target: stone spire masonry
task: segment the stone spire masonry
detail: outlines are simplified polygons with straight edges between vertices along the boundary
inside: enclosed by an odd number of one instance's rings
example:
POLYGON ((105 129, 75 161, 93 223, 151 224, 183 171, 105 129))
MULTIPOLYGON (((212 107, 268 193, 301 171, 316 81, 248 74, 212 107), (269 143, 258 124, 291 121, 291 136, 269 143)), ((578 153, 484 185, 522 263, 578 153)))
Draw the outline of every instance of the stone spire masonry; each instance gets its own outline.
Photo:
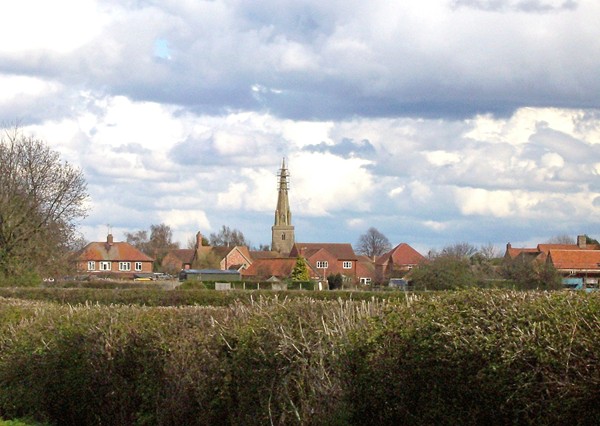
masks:
POLYGON ((288 195, 289 185, 288 180, 289 176, 284 157, 278 176, 279 180, 278 185, 278 197, 277 206, 275 212, 275 220, 272 229, 272 242, 271 249, 278 252, 284 256, 288 256, 294 244, 294 227, 292 224, 288 195))

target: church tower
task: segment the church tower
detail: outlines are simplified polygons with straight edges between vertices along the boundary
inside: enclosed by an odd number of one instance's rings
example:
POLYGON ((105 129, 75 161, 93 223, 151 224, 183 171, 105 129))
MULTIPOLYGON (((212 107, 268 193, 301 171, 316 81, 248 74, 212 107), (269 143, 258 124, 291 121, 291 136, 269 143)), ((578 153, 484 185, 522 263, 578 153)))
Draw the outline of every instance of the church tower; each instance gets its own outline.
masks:
POLYGON ((284 256, 288 256, 295 242, 294 229, 291 219, 291 214, 288 197, 289 182, 288 184, 289 173, 286 167, 285 159, 283 159, 281 168, 278 174, 278 199, 276 208, 274 225, 272 228, 272 242, 271 249, 278 252, 284 256))

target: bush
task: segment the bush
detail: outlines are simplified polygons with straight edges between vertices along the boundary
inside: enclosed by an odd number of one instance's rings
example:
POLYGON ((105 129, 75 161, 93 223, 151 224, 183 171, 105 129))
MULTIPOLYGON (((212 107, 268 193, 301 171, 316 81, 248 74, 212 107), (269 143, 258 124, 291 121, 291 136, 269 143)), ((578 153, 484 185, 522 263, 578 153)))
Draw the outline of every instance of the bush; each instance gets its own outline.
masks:
MULTIPOLYGON (((600 327, 600 295, 581 292, 468 291, 400 295, 395 298, 363 300, 317 300, 300 292, 271 293, 252 292, 247 301, 233 300, 226 306, 153 307, 86 304, 77 306, 33 301, 3 300, 0 304, 0 415, 4 418, 28 418, 52 424, 124 425, 135 424, 173 425, 230 424, 234 425, 289 424, 592 424, 600 417, 600 327)), ((236 292, 188 291, 199 294, 233 294, 236 292)), ((309 294, 335 296, 336 292, 318 292, 309 294)))
POLYGON ((423 263, 411 271, 411 280, 415 290, 449 290, 462 289, 475 286, 477 279, 472 269, 468 259, 449 256, 439 256, 426 263, 423 263))

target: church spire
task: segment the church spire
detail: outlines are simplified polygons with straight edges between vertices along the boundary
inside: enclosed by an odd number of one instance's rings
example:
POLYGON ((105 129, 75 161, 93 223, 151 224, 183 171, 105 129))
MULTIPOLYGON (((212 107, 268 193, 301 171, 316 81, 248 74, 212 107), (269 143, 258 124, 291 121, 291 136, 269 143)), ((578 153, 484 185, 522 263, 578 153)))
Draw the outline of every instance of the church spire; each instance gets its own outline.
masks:
POLYGON ((288 196, 289 184, 288 180, 289 174, 284 157, 281 168, 278 174, 278 199, 275 214, 274 226, 272 228, 272 250, 277 251, 284 255, 289 254, 294 243, 294 227, 292 226, 291 213, 288 196))

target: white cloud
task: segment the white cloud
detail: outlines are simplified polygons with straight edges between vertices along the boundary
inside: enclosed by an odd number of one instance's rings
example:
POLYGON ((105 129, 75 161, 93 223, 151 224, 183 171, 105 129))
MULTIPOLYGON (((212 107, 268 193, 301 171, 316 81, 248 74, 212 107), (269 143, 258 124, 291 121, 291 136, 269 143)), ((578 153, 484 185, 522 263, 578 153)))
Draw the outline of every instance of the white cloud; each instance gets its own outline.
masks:
POLYGON ((456 164, 456 163, 460 162, 461 158, 458 154, 445 151, 441 150, 437 150, 435 151, 425 152, 424 154, 428 161, 433 165, 439 167, 456 164))
POLYGON ((98 8, 95 1, 87 0, 57 0, 50 2, 31 0, 22 0, 15 2, 6 2, 2 7, 3 20, 0 29, 0 39, 7 41, 1 45, 0 52, 18 54, 34 50, 48 50, 60 53, 66 53, 72 51, 97 36, 108 21, 108 17, 98 8))
MULTIPOLYGON (((432 241, 468 232, 526 232, 535 237, 549 230, 542 226, 551 211, 553 229, 584 227, 589 234, 600 233, 597 223, 600 194, 600 113, 597 95, 600 85, 595 72, 600 66, 600 30, 595 21, 600 12, 600 2, 440 0, 410 1, 266 1, 259 4, 222 0, 210 2, 104 2, 59 0, 48 5, 28 0, 4 6, 0 37, 11 42, 0 47, 0 119, 5 123, 21 120, 27 128, 85 171, 93 198, 93 211, 84 228, 96 234, 109 222, 118 230, 136 230, 160 220, 171 221, 183 235, 215 222, 249 223, 257 233, 263 222, 268 235, 276 196, 276 173, 283 157, 289 160, 291 179, 290 199, 295 220, 316 231, 338 236, 322 238, 335 241, 376 220, 396 235, 420 232, 432 241), (326 219, 331 226, 316 225, 326 219)), ((263 234, 247 236, 253 241, 265 241, 263 234)))
POLYGON ((292 186, 299 213, 318 216, 332 214, 336 211, 347 209, 358 211, 368 211, 371 207, 369 192, 372 188, 372 176, 363 168, 369 162, 358 159, 343 159, 330 154, 303 153, 291 156, 289 165, 292 175, 292 186))

